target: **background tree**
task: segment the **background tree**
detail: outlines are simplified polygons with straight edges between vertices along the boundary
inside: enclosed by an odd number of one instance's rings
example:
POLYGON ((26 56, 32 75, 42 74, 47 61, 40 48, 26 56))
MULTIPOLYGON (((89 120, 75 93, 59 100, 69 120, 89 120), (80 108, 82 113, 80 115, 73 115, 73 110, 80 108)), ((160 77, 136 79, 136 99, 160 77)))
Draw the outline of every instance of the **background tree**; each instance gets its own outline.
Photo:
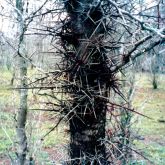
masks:
POLYGON ((20 34, 19 39, 18 48, 17 52, 19 60, 19 72, 20 84, 20 105, 17 116, 17 125, 16 129, 17 129, 18 142, 19 146, 18 155, 18 164, 21 165, 25 164, 26 160, 26 156, 28 151, 26 129, 25 129, 27 117, 27 101, 28 91, 27 86, 28 88, 27 81, 27 68, 28 66, 26 58, 27 58, 27 53, 25 47, 24 33, 25 33, 27 27, 26 27, 23 16, 23 1, 21 0, 16 0, 17 15, 18 21, 18 30, 20 34))
POLYGON ((33 18, 41 15, 39 13, 42 8, 46 5, 47 1, 44 1, 43 4, 39 4, 35 9, 31 8, 30 7, 30 11, 28 14, 29 8, 29 4, 31 7, 31 4, 27 1, 19 0, 15 0, 17 1, 7 1, 9 2, 4 1, 2 4, 3 9, 1 14, 1 18, 5 20, 3 25, 5 28, 8 24, 7 18, 11 15, 10 20, 13 27, 13 31, 12 35, 4 33, 3 32, 4 31, 6 32, 2 26, 2 42, 6 48, 10 47, 13 51, 8 51, 8 49, 6 49, 5 54, 7 58, 10 58, 10 63, 12 60, 13 54, 16 55, 13 63, 14 67, 13 71, 14 75, 14 76, 11 81, 13 82, 16 73, 16 78, 18 78, 18 84, 17 88, 19 91, 20 98, 19 103, 19 108, 17 112, 16 119, 16 128, 18 144, 18 148, 16 153, 17 159, 15 163, 18 164, 25 164, 29 156, 29 152, 30 150, 28 147, 28 141, 29 136, 26 125, 27 123, 28 99, 27 101, 28 89, 27 72, 29 64, 33 65, 36 69, 38 64, 36 66, 33 62, 33 59, 31 58, 30 53, 34 51, 34 47, 32 47, 33 44, 30 45, 30 50, 28 50, 28 44, 31 39, 30 37, 26 37, 26 33, 29 31, 30 27, 29 25, 33 22, 33 18), (7 5, 10 7, 6 8, 6 6, 7 5), (12 13, 16 13, 16 17, 15 19, 15 14, 12 13), (9 12, 9 16, 7 15, 9 12))

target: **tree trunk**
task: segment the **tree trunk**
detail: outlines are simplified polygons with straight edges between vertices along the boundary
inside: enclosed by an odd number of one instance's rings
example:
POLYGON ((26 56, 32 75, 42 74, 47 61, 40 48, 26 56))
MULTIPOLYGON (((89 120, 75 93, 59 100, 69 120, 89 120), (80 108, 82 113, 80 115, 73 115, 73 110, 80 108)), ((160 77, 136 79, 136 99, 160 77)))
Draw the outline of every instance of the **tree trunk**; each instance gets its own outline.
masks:
MULTIPOLYGON (((77 116, 73 116, 70 122, 71 139, 70 148, 71 164, 91 164, 89 163, 98 164, 105 164, 107 163, 106 159, 106 155, 105 148, 104 144, 102 143, 105 137, 105 127, 106 113, 103 102, 99 100, 95 100, 95 106, 94 113, 84 114, 78 114, 77 116)), ((80 109, 75 110, 80 112, 80 109)))
POLYGON ((27 149, 27 138, 25 130, 26 121, 27 117, 27 97, 28 93, 27 86, 27 62, 25 58, 27 55, 25 49, 24 37, 24 33, 26 29, 23 21, 23 4, 22 0, 16 0, 16 8, 18 9, 17 16, 19 22, 18 23, 18 30, 20 34, 19 40, 17 54, 18 52, 19 64, 19 69, 20 89, 20 103, 19 109, 17 115, 17 127, 16 127, 18 142, 19 147, 18 150, 18 160, 17 164, 20 165, 24 165, 26 161, 27 149))
POLYGON ((106 101, 102 98, 107 97, 107 78, 105 74, 106 72, 106 59, 104 50, 101 47, 102 38, 104 31, 101 21, 103 21, 102 14, 100 7, 100 4, 93 1, 83 0, 79 1, 75 0, 69 0, 64 4, 69 16, 69 19, 66 23, 63 28, 63 32, 61 36, 67 56, 67 61, 69 60, 71 64, 68 70, 69 74, 69 78, 70 82, 74 84, 72 88, 74 92, 73 95, 73 104, 72 108, 69 113, 69 118, 71 137, 70 148, 71 164, 88 164, 92 163, 96 165, 99 164, 108 164, 106 157, 106 150, 105 145, 103 141, 105 137, 106 111, 106 101), (72 51, 67 51, 71 49, 73 47, 72 51), (70 52, 74 53, 71 56, 70 52))
MULTIPOLYGON (((27 149, 27 138, 25 130, 25 126, 27 117, 27 97, 28 93, 27 89, 20 89, 20 105, 19 110, 17 116, 17 129, 16 127, 17 133, 19 147, 18 154, 18 165, 24 165, 26 161, 27 149)), ((21 77, 20 83, 20 87, 23 88, 27 88, 27 82, 26 78, 27 72, 27 68, 26 63, 24 59, 20 57, 20 79, 21 77)))
POLYGON ((156 74, 157 74, 154 70, 153 72, 153 77, 152 81, 153 89, 157 89, 158 87, 157 78, 156 74))
MULTIPOLYGON (((78 99, 74 98, 74 105, 72 108, 76 107, 74 113, 71 113, 69 117, 71 118, 70 121, 70 134, 71 132, 70 155, 72 160, 72 164, 90 164, 88 163, 92 162, 95 164, 107 164, 105 147, 104 143, 105 135, 106 113, 106 103, 103 99, 99 98, 97 98, 93 92, 97 92, 99 91, 98 86, 98 81, 102 78, 98 76, 99 72, 91 74, 93 73, 85 72, 90 75, 89 77, 85 78, 85 76, 81 75, 81 80, 83 85, 80 87, 84 90, 80 90, 78 99), (88 86, 87 88, 87 84, 86 79, 88 80, 88 86), (83 91, 86 93, 84 96, 83 91), (83 99, 81 101, 81 98, 85 98, 83 99)), ((93 69, 91 70, 95 71, 101 67, 101 65, 92 67, 93 69)), ((103 95, 106 96, 106 93, 103 95)), ((77 81, 79 81, 78 78, 77 81)))

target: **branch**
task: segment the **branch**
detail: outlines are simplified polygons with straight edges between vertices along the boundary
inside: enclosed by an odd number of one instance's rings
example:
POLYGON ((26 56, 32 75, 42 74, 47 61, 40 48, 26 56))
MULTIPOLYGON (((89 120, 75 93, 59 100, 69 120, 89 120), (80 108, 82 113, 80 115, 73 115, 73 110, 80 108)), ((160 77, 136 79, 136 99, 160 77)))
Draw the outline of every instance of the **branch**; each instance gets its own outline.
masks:
POLYGON ((117 3, 111 0, 108 0, 110 4, 114 6, 117 10, 123 19, 123 15, 125 15, 132 19, 140 24, 142 30, 146 30, 150 32, 152 32, 158 35, 162 38, 165 38, 165 27, 164 27, 161 29, 154 28, 147 23, 134 16, 132 16, 134 15, 120 8, 117 3))
POLYGON ((152 38, 150 37, 152 36, 147 36, 149 37, 146 37, 138 42, 139 43, 135 44, 134 48, 126 54, 120 63, 110 69, 111 72, 115 72, 117 71, 125 65, 130 62, 130 60, 132 61, 136 59, 139 55, 140 56, 149 51, 155 47, 163 43, 165 43, 165 38, 162 38, 158 40, 154 41, 146 46, 145 47, 145 48, 141 50, 136 53, 135 54, 135 49, 136 51, 138 47, 142 45, 142 44, 152 38))
POLYGON ((149 51, 155 47, 163 43, 165 43, 165 39, 161 39, 159 40, 154 42, 148 45, 146 48, 139 52, 131 56, 132 61, 133 60, 139 56, 149 51))

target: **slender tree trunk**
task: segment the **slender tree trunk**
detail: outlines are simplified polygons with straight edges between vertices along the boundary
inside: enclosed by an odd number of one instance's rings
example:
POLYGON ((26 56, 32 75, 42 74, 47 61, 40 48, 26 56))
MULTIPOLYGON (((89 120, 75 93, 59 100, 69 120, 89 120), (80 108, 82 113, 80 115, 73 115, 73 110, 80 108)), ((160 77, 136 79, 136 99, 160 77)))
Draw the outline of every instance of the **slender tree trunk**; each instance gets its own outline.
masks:
POLYGON ((158 86, 157 83, 158 85, 157 80, 157 75, 155 74, 157 74, 154 70, 152 74, 153 74, 152 82, 153 88, 153 89, 157 89, 158 87, 158 86))
POLYGON ((15 75, 15 70, 13 70, 12 75, 11 82, 10 80, 10 85, 14 86, 12 85, 14 85, 15 75))
POLYGON ((151 53, 153 57, 152 56, 151 69, 152 79, 152 83, 153 89, 157 89, 158 87, 158 77, 159 67, 160 61, 159 63, 160 59, 159 54, 155 54, 157 53, 153 51, 152 53, 151 51, 151 53))
MULTIPOLYGON (((18 157, 19 165, 24 165, 26 161, 27 149, 27 138, 25 130, 26 121, 27 117, 27 97, 28 93, 27 89, 20 89, 20 105, 17 116, 17 133, 19 148, 18 153, 18 157)), ((23 60, 25 59, 20 58, 19 63, 20 61, 20 79, 21 77, 20 83, 20 87, 23 88, 27 88, 27 82, 26 78, 27 72, 27 66, 25 61, 23 60)))
MULTIPOLYGON (((118 154, 117 156, 120 160, 122 165, 124 165, 128 164, 131 159, 132 155, 131 154, 131 145, 133 140, 131 137, 131 120, 133 116, 131 115, 133 115, 129 110, 122 108, 121 107, 120 122, 120 137, 119 139, 120 143, 118 144, 118 148, 120 152, 116 153, 118 154), (122 155, 121 153, 122 151, 122 155)), ((131 109, 132 107, 132 100, 134 92, 135 84, 135 70, 134 66, 132 66, 132 70, 127 77, 128 78, 127 81, 129 85, 128 86, 126 90, 126 85, 124 81, 123 81, 122 85, 123 89, 122 88, 122 93, 126 93, 124 94, 128 97, 126 97, 128 101, 127 103, 127 107, 131 109)), ((123 100, 121 97, 121 104, 123 104, 123 100)), ((122 79, 124 80, 124 76, 122 79)))
POLYGON ((64 26, 64 31, 61 36, 66 52, 70 62, 71 62, 71 66, 69 70, 69 78, 70 82, 75 84, 73 88, 75 92, 74 91, 73 98, 73 105, 69 117, 71 137, 70 148, 71 164, 88 164, 92 163, 96 165, 99 164, 108 164, 106 157, 106 149, 103 141, 105 137, 106 111, 106 101, 102 98, 107 97, 107 80, 105 75, 106 71, 105 57, 104 50, 100 47, 102 39, 101 37, 104 33, 104 29, 101 21, 103 21, 102 14, 99 3, 94 3, 94 1, 82 0, 81 1, 75 0, 69 0, 65 3, 65 7, 67 11, 69 16, 69 20, 64 26), (70 55, 70 51, 68 51, 72 46, 72 58, 70 55), (68 46, 68 49, 65 47, 68 46))
POLYGON ((17 14, 18 22, 18 28, 20 35, 18 47, 18 52, 17 50, 19 61, 19 70, 20 86, 21 90, 20 88, 20 105, 17 116, 17 129, 16 127, 18 142, 19 147, 18 152, 18 165, 24 165, 26 161, 27 147, 27 138, 25 130, 26 121, 27 117, 27 100, 28 90, 26 89, 27 87, 27 62, 25 58, 27 56, 26 54, 24 40, 24 35, 25 29, 22 15, 23 13, 23 1, 21 0, 16 0, 16 8, 18 9, 17 14))

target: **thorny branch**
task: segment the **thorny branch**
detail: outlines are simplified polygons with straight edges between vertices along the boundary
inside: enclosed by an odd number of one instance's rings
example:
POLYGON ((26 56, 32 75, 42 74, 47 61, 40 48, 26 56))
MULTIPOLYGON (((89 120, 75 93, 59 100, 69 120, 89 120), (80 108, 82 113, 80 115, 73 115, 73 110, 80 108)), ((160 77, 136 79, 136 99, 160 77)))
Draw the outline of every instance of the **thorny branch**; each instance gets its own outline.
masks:
MULTIPOLYGON (((112 116, 117 124, 111 123, 114 127, 110 132, 111 138, 115 137, 119 129, 120 129, 118 116, 120 116, 120 110, 129 111, 142 115, 138 112, 123 105, 119 105, 110 101, 109 96, 114 92, 121 96, 119 97, 125 98, 120 90, 119 91, 121 85, 116 73, 120 71, 122 72, 123 67, 132 62, 139 56, 143 55, 155 47, 165 43, 165 27, 158 29, 152 26, 153 25, 140 18, 143 16, 141 11, 138 15, 134 13, 128 12, 126 6, 111 0, 102 0, 90 7, 86 4, 79 4, 82 10, 74 12, 74 15, 78 13, 84 18, 84 22, 87 20, 91 20, 94 25, 97 25, 91 35, 76 39, 74 35, 81 35, 78 30, 82 26, 81 23, 77 23, 75 27, 71 26, 71 18, 66 13, 63 6, 61 7, 46 11, 40 14, 39 12, 49 0, 46 0, 37 10, 26 18, 24 18, 24 28, 21 35, 24 36, 28 27, 34 18, 47 15, 48 14, 56 15, 58 19, 54 22, 57 24, 53 26, 43 26, 40 28, 31 28, 31 30, 41 31, 43 34, 53 36, 52 43, 50 44, 54 45, 54 51, 56 56, 60 56, 61 60, 58 66, 58 69, 51 73, 44 73, 43 78, 39 78, 28 86, 29 89, 36 89, 40 95, 48 98, 48 102, 44 104, 49 107, 45 111, 53 111, 62 115, 59 121, 67 118, 69 120, 76 115, 78 116, 80 112, 75 111, 78 106, 84 116, 86 114, 93 114, 97 117, 94 111, 94 100, 98 98, 107 104, 107 110, 112 116), (95 8, 100 7, 103 15, 101 19, 97 20, 94 20, 91 15, 92 8, 95 8), (90 85, 91 78, 93 75, 96 79, 95 86, 90 85), (100 26, 105 32, 98 36, 96 35, 100 26), (70 28, 75 28, 79 32, 75 33, 72 33, 70 28), (91 69, 98 65, 98 70, 91 69), (79 49, 77 51, 75 44, 79 45, 79 49), (99 51, 100 58, 95 57, 99 51), (76 40, 76 43, 72 42, 76 40), (59 99, 59 93, 61 97, 59 99)), ((57 124, 49 133, 59 125, 57 124)), ((114 144, 112 144, 112 148, 114 148, 114 144)), ((35 34, 39 34, 36 31, 35 34)))

